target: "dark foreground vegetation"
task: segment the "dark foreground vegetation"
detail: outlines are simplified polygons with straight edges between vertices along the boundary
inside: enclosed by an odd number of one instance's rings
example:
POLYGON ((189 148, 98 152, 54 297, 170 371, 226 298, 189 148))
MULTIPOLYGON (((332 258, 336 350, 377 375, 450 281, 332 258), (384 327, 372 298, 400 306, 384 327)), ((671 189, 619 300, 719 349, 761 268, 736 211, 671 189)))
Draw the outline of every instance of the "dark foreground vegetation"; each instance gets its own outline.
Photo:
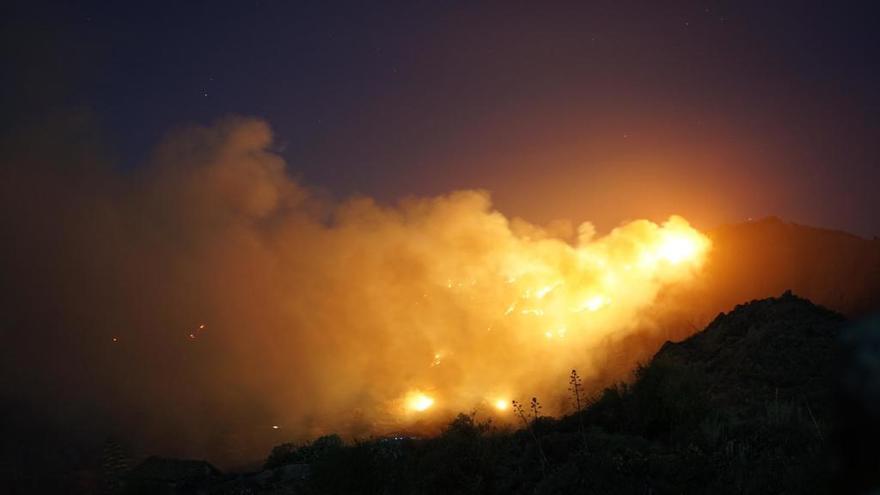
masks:
MULTIPOLYGON (((436 439, 382 438, 347 445, 337 436, 322 437, 307 445, 282 444, 272 451, 261 474, 216 476, 203 469, 206 477, 176 486, 178 492, 225 494, 264 493, 340 494, 397 493, 537 493, 541 494, 602 493, 862 493, 879 486, 877 441, 877 387, 878 339, 871 328, 843 330, 844 317, 788 293, 781 297, 755 301, 718 316, 705 330, 680 343, 666 343, 649 364, 638 369, 631 385, 622 384, 584 402, 575 371, 569 385, 579 411, 558 420, 540 416, 539 403, 519 404, 524 427, 515 431, 499 428, 475 415, 459 414, 436 439)), ((120 491, 134 493, 145 484, 130 477, 120 491)))

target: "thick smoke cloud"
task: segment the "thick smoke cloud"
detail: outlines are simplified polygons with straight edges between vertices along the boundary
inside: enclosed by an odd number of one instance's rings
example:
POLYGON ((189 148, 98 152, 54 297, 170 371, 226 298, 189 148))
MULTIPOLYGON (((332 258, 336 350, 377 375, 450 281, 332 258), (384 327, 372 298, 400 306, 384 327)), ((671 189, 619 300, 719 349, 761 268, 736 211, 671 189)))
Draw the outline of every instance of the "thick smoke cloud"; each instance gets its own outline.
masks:
POLYGON ((2 174, 3 290, 3 395, 114 427, 150 448, 180 455, 206 455, 221 462, 260 457, 274 443, 337 431, 349 437, 396 431, 428 431, 457 411, 477 410, 503 421, 511 413, 492 409, 494 403, 539 396, 550 414, 565 412, 566 374, 575 367, 592 387, 625 377, 629 369, 614 363, 607 350, 622 350, 652 324, 644 316, 664 287, 688 280, 698 269, 709 242, 677 216, 662 225, 636 220, 598 238, 588 223, 575 228, 563 221, 544 228, 495 212, 486 191, 460 191, 434 198, 409 198, 389 207, 361 197, 334 203, 292 178, 283 160, 271 151, 272 135, 266 122, 232 117, 213 126, 177 129, 161 143, 148 164, 130 172, 114 171, 80 121, 7 136, 2 174), (434 400, 430 409, 417 412, 406 403, 417 392, 434 400))

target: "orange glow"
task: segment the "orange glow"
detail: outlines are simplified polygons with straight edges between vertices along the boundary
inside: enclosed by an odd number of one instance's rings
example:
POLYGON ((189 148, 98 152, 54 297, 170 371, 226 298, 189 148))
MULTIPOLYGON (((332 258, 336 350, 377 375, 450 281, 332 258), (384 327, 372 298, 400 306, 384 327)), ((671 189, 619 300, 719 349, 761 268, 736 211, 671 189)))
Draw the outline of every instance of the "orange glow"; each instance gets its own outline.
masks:
MULTIPOLYGON (((535 376, 541 376, 565 362, 577 363, 578 349, 591 346, 630 324, 638 315, 638 309, 648 305, 661 285, 685 279, 702 266, 711 242, 680 217, 673 217, 659 225, 643 220, 624 225, 602 238, 593 240, 589 230, 575 246, 553 239, 537 243, 520 239, 488 261, 492 269, 485 272, 455 271, 455 264, 437 273, 438 289, 476 320, 485 322, 484 331, 502 340, 482 341, 472 334, 453 340, 447 327, 439 327, 433 338, 445 350, 429 353, 416 369, 424 369, 422 377, 435 392, 442 393, 447 406, 461 410, 473 407, 480 390, 491 390, 501 387, 515 394, 531 394, 536 388, 527 375, 512 388, 507 372, 517 370, 521 363, 535 363, 535 376), (461 376, 461 381, 450 381, 451 376, 461 376), (469 342, 482 342, 483 346, 471 346, 469 342)), ((435 397, 414 389, 403 400, 405 413, 421 413, 435 406, 435 397)), ((508 399, 491 395, 487 403, 499 413, 509 409, 508 399)))
POLYGON ((667 235, 658 248, 658 253, 661 258, 669 261, 674 264, 693 258, 696 254, 699 248, 699 238, 695 235, 690 235, 676 233, 667 235))
POLYGON ((421 392, 415 391, 407 395, 406 402, 406 406, 409 411, 422 412, 427 410, 433 406, 435 401, 433 398, 421 392))
MULTIPOLYGON (((269 128, 259 122, 229 123, 214 130, 196 132, 192 149, 204 150, 204 156, 191 163, 190 145, 170 143, 159 172, 143 189, 149 193, 121 206, 141 219, 156 213, 169 232, 191 232, 185 236, 160 236, 111 221, 104 237, 116 239, 145 235, 119 254, 114 272, 148 274, 146 290, 157 297, 145 301, 138 291, 128 294, 140 331, 158 327, 156 342, 188 343, 192 349, 213 342, 190 357, 206 381, 203 388, 233 386, 262 391, 272 417, 284 417, 293 435, 322 431, 415 429, 482 406, 502 418, 499 399, 538 396, 546 403, 546 414, 564 413, 565 380, 574 367, 591 383, 628 376, 619 359, 609 359, 608 347, 622 341, 641 343, 637 332, 651 327, 652 305, 668 286, 687 281, 701 269, 710 241, 679 216, 664 221, 632 220, 600 234, 590 222, 540 225, 506 215, 494 207, 487 191, 456 191, 433 197, 413 197, 388 206, 361 196, 334 203, 292 179, 282 159, 271 152, 269 128), (130 271, 127 264, 136 259, 150 260, 130 271)), ((605 208, 630 207, 619 198, 605 208)), ((530 196, 535 204, 545 200, 540 194, 530 196)), ((106 285, 116 288, 120 281, 113 278, 106 285)), ((126 321, 114 313, 107 321, 126 321)))

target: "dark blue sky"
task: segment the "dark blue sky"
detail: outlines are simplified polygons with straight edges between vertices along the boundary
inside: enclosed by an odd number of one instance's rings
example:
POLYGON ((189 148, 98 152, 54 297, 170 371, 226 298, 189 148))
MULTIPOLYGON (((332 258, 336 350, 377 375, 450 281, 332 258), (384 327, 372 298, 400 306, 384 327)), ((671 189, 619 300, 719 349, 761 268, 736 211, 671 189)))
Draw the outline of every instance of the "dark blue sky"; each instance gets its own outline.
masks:
POLYGON ((463 3, 443 2, 358 3, 253 1, 245 2, 29 2, 6 8, 7 104, 35 111, 68 104, 91 108, 122 169, 142 166, 155 142, 176 125, 211 122, 230 113, 264 117, 276 131, 277 149, 305 182, 341 196, 362 192, 388 202, 409 194, 440 194, 456 188, 489 188, 502 211, 540 222, 559 217, 595 221, 604 229, 623 219, 680 213, 704 226, 773 214, 802 223, 845 229, 867 236, 880 234, 880 201, 876 192, 880 174, 880 39, 877 14, 867 2, 531 2, 463 3))

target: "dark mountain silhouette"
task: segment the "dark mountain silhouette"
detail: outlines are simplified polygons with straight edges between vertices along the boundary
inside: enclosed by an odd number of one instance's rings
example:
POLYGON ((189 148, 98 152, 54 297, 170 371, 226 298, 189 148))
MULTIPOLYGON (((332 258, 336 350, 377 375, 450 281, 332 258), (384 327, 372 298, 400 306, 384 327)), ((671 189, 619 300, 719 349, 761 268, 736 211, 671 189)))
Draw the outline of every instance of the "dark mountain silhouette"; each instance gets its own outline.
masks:
POLYGON ((782 297, 754 301, 737 307, 727 314, 720 314, 706 329, 679 343, 667 342, 654 357, 652 365, 688 369, 704 378, 707 383, 708 398, 714 407, 740 411, 746 415, 755 413, 754 407, 763 408, 767 403, 781 399, 795 401, 823 417, 827 417, 830 401, 836 339, 844 319, 841 315, 811 303, 786 291, 782 297))

